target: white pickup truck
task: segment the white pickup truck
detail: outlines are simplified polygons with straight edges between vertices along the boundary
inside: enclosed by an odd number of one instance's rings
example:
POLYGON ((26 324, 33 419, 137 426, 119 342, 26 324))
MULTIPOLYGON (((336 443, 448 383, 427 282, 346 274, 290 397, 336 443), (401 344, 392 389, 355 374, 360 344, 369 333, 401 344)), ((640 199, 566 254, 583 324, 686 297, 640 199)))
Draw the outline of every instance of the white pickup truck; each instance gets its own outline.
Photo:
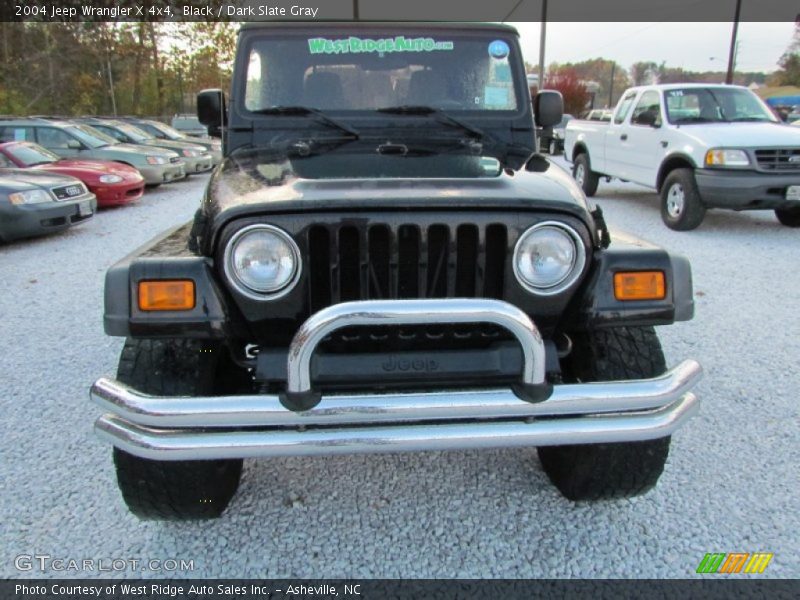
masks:
POLYGON ((707 84, 670 84, 629 88, 621 98, 610 122, 572 120, 567 124, 564 144, 566 160, 573 162, 573 175, 588 197, 595 194, 600 178, 617 178, 654 188, 661 194, 661 218, 667 226, 676 230, 690 230, 699 227, 708 208, 724 208, 736 210, 774 209, 779 222, 790 227, 800 227, 800 128, 783 125, 754 93, 744 87, 707 84))

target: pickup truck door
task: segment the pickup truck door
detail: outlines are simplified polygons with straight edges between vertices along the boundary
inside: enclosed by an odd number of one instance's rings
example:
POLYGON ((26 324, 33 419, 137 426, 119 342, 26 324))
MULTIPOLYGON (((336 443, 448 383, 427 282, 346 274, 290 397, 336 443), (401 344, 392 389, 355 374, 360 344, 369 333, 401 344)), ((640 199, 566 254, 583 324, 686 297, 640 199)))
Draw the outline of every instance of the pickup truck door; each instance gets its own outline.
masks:
POLYGON ((629 127, 626 122, 637 95, 637 91, 630 91, 620 101, 615 111, 613 118, 606 129, 603 141, 605 152, 605 159, 601 172, 607 175, 627 179, 631 179, 631 165, 629 164, 631 151, 631 145, 628 139, 628 131, 629 127))
POLYGON ((662 128, 664 120, 660 98, 660 92, 653 90, 647 90, 641 94, 632 112, 628 129, 628 142, 631 148, 628 162, 630 174, 628 178, 633 181, 651 187, 655 187, 658 169, 667 146, 667 140, 666 131, 662 128))

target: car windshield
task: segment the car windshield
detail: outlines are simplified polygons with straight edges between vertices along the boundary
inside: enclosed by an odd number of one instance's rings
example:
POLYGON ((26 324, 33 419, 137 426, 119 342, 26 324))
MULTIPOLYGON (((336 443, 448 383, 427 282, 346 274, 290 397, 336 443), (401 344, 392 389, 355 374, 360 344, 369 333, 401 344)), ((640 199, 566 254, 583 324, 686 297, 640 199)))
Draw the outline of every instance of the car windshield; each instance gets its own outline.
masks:
POLYGON ((515 44, 495 36, 483 38, 461 36, 444 31, 424 35, 408 34, 398 23, 397 32, 390 35, 384 32, 366 33, 355 36, 333 35, 329 37, 294 37, 258 39, 251 43, 244 101, 244 108, 253 112, 278 106, 301 106, 328 111, 372 111, 382 108, 405 106, 425 106, 453 112, 500 111, 515 111, 522 105, 520 85, 515 87, 514 73, 521 70, 515 44))
POLYGON ((122 124, 113 126, 118 130, 125 134, 127 136, 137 142, 143 142, 147 140, 153 140, 154 137, 141 129, 132 125, 126 124, 122 124))
POLYGON ((185 138, 185 136, 177 130, 170 126, 162 123, 153 121, 154 122, 147 122, 146 125, 150 127, 152 130, 156 130, 164 135, 168 138, 174 140, 181 140, 185 138))
POLYGON ((694 88, 673 89, 664 91, 668 119, 671 124, 684 124, 718 122, 755 121, 765 121, 776 122, 775 118, 757 96, 748 90, 736 88, 716 87, 694 88))
POLYGON ((21 143, 7 147, 6 151, 14 157, 14 158, 28 167, 43 164, 49 164, 61 160, 58 156, 42 147, 37 145, 26 143, 21 143))
POLYGON ((98 148, 110 145, 115 145, 120 143, 112 137, 105 134, 87 125, 75 125, 67 128, 67 131, 73 135, 83 143, 90 148, 98 148))

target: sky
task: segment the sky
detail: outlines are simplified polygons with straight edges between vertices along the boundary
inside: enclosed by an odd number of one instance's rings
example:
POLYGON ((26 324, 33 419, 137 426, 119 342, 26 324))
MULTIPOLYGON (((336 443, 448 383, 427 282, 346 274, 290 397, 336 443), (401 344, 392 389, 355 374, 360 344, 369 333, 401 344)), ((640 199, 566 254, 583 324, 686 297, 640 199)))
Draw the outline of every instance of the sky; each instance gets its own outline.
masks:
MULTIPOLYGON (((626 22, 613 23, 581 22, 552 22, 547 24, 546 37, 545 63, 579 62, 583 60, 600 57, 614 60, 626 68, 639 61, 666 62, 667 67, 679 67, 694 71, 726 71, 732 28, 732 23, 626 22)), ((776 63, 791 42, 795 27, 793 22, 743 22, 739 24, 736 70, 772 72, 778 68, 776 63)), ((538 65, 540 24, 536 22, 511 23, 520 31, 524 59, 538 65)))

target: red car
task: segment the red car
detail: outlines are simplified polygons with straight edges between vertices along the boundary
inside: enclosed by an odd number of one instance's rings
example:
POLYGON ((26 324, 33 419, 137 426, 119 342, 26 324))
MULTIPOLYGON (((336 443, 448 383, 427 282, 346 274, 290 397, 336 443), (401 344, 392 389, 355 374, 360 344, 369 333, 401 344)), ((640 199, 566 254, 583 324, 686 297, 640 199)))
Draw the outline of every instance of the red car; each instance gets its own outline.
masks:
POLYGON ((51 171, 55 173, 72 176, 81 180, 97 198, 98 207, 118 206, 139 199, 143 194, 145 182, 138 170, 130 166, 110 161, 69 159, 63 159, 46 149, 34 143, 23 141, 0 143, 0 167, 17 167, 51 171))

